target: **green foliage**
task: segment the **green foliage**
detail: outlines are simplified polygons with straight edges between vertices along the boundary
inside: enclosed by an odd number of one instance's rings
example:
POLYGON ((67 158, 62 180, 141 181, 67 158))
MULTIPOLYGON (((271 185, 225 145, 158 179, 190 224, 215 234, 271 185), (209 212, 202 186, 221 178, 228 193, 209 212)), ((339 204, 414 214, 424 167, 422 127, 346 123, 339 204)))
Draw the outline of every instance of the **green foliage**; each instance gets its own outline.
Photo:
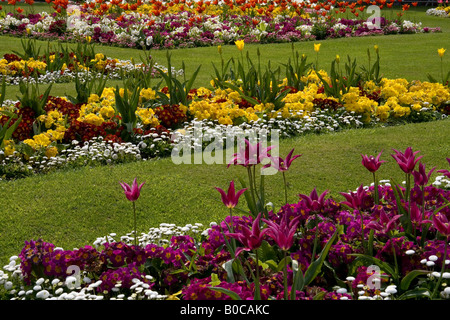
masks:
POLYGON ((31 108, 35 112, 35 118, 46 113, 44 109, 52 87, 52 84, 46 89, 43 95, 40 94, 39 89, 39 85, 36 83, 32 83, 20 81, 19 85, 21 96, 16 96, 20 102, 22 108, 27 107, 31 108))
POLYGON ((168 94, 161 92, 157 92, 158 96, 160 99, 162 105, 177 105, 182 104, 186 106, 190 103, 189 98, 189 93, 193 86, 195 80, 200 70, 201 66, 200 64, 189 79, 186 79, 186 75, 184 61, 182 67, 184 77, 184 81, 182 82, 175 77, 172 72, 171 54, 167 51, 167 74, 160 68, 156 68, 159 72, 167 89, 168 94))

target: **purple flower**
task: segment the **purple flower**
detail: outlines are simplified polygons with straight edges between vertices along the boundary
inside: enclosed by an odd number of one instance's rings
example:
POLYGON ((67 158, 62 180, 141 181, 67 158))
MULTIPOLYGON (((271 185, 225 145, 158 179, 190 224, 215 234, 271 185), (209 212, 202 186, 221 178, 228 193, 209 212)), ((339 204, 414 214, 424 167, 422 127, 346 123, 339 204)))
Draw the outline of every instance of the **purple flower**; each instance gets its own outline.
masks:
POLYGON ((124 192, 128 200, 133 202, 137 200, 139 198, 141 189, 145 182, 144 182, 138 186, 137 181, 137 179, 135 178, 131 187, 127 183, 121 182, 120 184, 124 190, 124 192))
POLYGON ((340 192, 341 195, 345 197, 346 201, 340 203, 347 206, 353 209, 358 210, 362 207, 365 199, 365 191, 363 185, 361 184, 359 188, 358 188, 356 192, 352 192, 348 193, 340 192))
POLYGON ((294 218, 288 222, 287 214, 281 218, 279 223, 266 219, 262 219, 268 226, 267 231, 267 235, 273 239, 280 248, 281 250, 286 251, 292 247, 295 233, 298 225, 300 216, 294 218))
POLYGON ((277 170, 281 172, 287 171, 290 167, 293 161, 297 158, 301 156, 302 155, 298 155, 292 156, 292 155, 294 151, 294 147, 288 154, 285 159, 284 159, 280 157, 271 157, 269 158, 273 161, 272 162, 264 166, 264 168, 273 167, 277 170))
POLYGON ((423 156, 420 156, 416 158, 417 153, 421 152, 419 151, 413 152, 411 147, 408 147, 405 151, 404 153, 394 149, 393 149, 396 153, 391 155, 397 162, 400 167, 405 173, 410 174, 412 173, 417 163, 423 156))
MULTIPOLYGON (((450 178, 450 172, 449 170, 441 169, 443 170, 439 170, 436 172, 442 173, 448 178, 450 178)), ((446 159, 448 162, 450 166, 450 158, 446 158, 446 159)))
POLYGON ((417 185, 423 186, 427 185, 431 175, 436 168, 437 167, 433 167, 427 174, 425 170, 425 165, 421 163, 419 163, 419 170, 417 171, 413 171, 412 174, 414 177, 414 183, 417 185))
POLYGON ((264 149, 261 142, 255 144, 250 144, 249 140, 245 139, 245 145, 244 149, 241 145, 239 152, 234 154, 232 159, 229 163, 227 167, 233 164, 236 165, 241 165, 247 167, 258 164, 265 158, 270 158, 270 155, 267 153, 274 147, 272 146, 265 148, 264 149))
POLYGON ((324 207, 325 199, 326 194, 330 191, 326 190, 319 196, 316 190, 316 188, 314 188, 308 197, 308 195, 301 194, 299 195, 303 200, 306 204, 307 208, 314 212, 318 212, 319 211, 324 207))
POLYGON ((372 173, 377 171, 381 165, 381 164, 387 162, 380 159, 382 152, 382 151, 375 157, 373 156, 361 155, 362 157, 362 163, 364 167, 372 173))
POLYGON ((259 213, 256 219, 253 221, 251 230, 247 225, 242 225, 238 232, 232 233, 226 232, 225 234, 230 237, 236 239, 243 244, 244 248, 239 248, 235 251, 237 256, 241 251, 248 251, 256 249, 260 247, 265 234, 269 229, 265 229, 261 230, 260 225, 261 217, 261 213, 259 213))
POLYGON ((234 208, 238 204, 239 198, 247 189, 247 188, 242 189, 237 192, 238 193, 235 192, 234 181, 231 181, 228 190, 227 194, 223 189, 216 187, 216 189, 220 192, 223 204, 228 208, 234 208))

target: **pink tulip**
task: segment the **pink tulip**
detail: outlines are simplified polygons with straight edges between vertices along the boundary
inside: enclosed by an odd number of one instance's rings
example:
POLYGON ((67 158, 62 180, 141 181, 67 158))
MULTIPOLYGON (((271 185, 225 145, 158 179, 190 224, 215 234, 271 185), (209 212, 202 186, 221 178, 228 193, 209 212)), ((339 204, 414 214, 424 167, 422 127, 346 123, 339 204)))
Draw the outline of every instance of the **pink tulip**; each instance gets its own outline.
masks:
POLYGON ((245 247, 236 249, 236 256, 243 251, 248 251, 256 249, 260 247, 262 243, 264 236, 268 229, 260 230, 261 213, 259 213, 257 217, 253 222, 251 229, 244 225, 242 225, 238 232, 232 233, 226 232, 225 234, 230 237, 237 239, 245 247))
POLYGON ((411 147, 408 147, 405 151, 404 153, 394 149, 393 149, 396 153, 391 155, 397 162, 400 167, 405 173, 410 174, 412 173, 417 163, 423 156, 418 156, 420 157, 416 158, 417 153, 421 152, 419 151, 413 152, 411 147))
POLYGON ((246 188, 242 189, 237 192, 238 193, 235 192, 234 181, 231 181, 228 190, 227 194, 223 189, 216 187, 216 189, 220 192, 223 204, 228 208, 233 208, 237 206, 240 196, 248 189, 246 188))
POLYGON ((233 164, 236 165, 241 165, 245 167, 249 167, 250 166, 259 164, 263 159, 271 157, 268 153, 273 147, 272 146, 265 148, 262 147, 262 143, 260 142, 256 144, 250 144, 249 140, 245 139, 245 147, 241 146, 239 152, 234 154, 232 159, 229 163, 227 167, 233 164))
POLYGON ((382 209, 380 213, 380 216, 379 221, 372 221, 367 224, 367 228, 376 230, 384 234, 386 234, 394 228, 395 224, 395 222, 403 215, 396 215, 390 219, 389 218, 385 211, 382 209))
POLYGON ((363 186, 362 183, 356 192, 345 193, 341 192, 339 193, 346 198, 346 201, 340 203, 346 205, 351 208, 354 209, 358 210, 362 207, 364 199, 365 199, 365 191, 363 186))
POLYGON ((269 157, 272 161, 272 163, 270 163, 264 166, 264 168, 273 167, 279 171, 282 172, 287 171, 290 167, 293 161, 297 158, 301 156, 302 155, 298 155, 292 156, 292 155, 294 151, 294 147, 288 154, 285 159, 284 159, 280 157, 269 157))
POLYGON ((380 159, 382 152, 382 151, 375 157, 373 156, 361 155, 362 157, 362 162, 363 166, 371 172, 373 173, 377 171, 381 165, 381 164, 387 162, 385 161, 380 159))
POLYGON ((413 171, 412 174, 414 177, 414 183, 417 185, 423 186, 427 185, 431 175, 436 168, 437 167, 433 167, 427 174, 425 170, 425 165, 421 163, 419 163, 419 170, 417 171, 413 171))
POLYGON ((288 222, 287 215, 284 215, 281 219, 280 224, 270 220, 264 219, 262 220, 268 225, 267 234, 269 236, 273 239, 280 248, 280 249, 285 251, 291 248, 293 244, 295 231, 296 232, 299 221, 300 216, 298 216, 288 222))
MULTIPOLYGON (((443 170, 438 170, 437 172, 445 174, 443 175, 450 179, 450 172, 449 170, 441 169, 443 170)), ((446 158, 446 159, 448 162, 450 166, 450 158, 446 158)))
POLYGON ((433 216, 433 221, 432 219, 433 224, 438 231, 440 233, 444 236, 449 237, 450 235, 450 224, 447 218, 444 214, 440 212, 433 216))
POLYGON ((140 191, 145 182, 138 186, 137 179, 135 178, 133 182, 131 188, 127 183, 121 182, 120 184, 124 190, 124 192, 128 200, 133 202, 137 200, 138 199, 140 195, 140 191))
POLYGON ((328 193, 330 191, 326 190, 319 196, 316 190, 316 188, 314 188, 308 197, 308 195, 301 194, 299 195, 303 200, 308 208, 312 211, 317 212, 321 210, 324 206, 325 201, 325 197, 328 193))

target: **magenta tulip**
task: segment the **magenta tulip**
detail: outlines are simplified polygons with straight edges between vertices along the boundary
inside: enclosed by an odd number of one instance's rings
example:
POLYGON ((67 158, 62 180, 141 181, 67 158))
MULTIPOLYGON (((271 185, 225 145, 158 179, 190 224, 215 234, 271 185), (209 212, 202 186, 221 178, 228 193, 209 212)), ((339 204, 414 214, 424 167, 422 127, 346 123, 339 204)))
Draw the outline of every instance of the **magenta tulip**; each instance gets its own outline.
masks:
MULTIPOLYGON (((443 175, 450 179, 450 172, 449 170, 441 169, 443 170, 438 170, 437 172, 445 174, 443 175)), ((446 159, 448 162, 450 166, 450 158, 446 158, 446 159)))
POLYGON ((390 219, 384 210, 383 208, 380 213, 379 221, 372 221, 367 224, 367 228, 376 230, 384 234, 386 234, 394 228, 395 224, 395 222, 403 215, 396 215, 394 216, 390 219))
POLYGON ((267 231, 267 235, 272 238, 275 242, 280 248, 280 249, 285 251, 291 248, 293 244, 295 231, 296 232, 299 221, 300 216, 298 216, 288 222, 287 215, 284 215, 279 223, 266 219, 262 219, 268 226, 267 231))
POLYGON ((421 163, 419 163, 419 170, 417 171, 413 171, 412 174, 414 177, 414 182, 416 185, 423 186, 427 185, 431 175, 436 168, 437 167, 434 167, 427 173, 426 174, 425 165, 421 163))
POLYGON ((133 182, 131 188, 127 183, 121 182, 120 184, 121 186, 124 190, 124 192, 128 200, 133 202, 137 200, 139 198, 141 189, 145 182, 144 182, 138 186, 137 179, 135 178, 133 182))
POLYGON ((345 197, 346 201, 342 202, 341 203, 353 209, 358 210, 362 207, 364 199, 365 199, 365 191, 363 186, 362 183, 356 192, 345 193, 341 192, 340 193, 341 195, 345 197))
POLYGON ((236 251, 236 255, 243 251, 250 251, 258 248, 261 246, 264 236, 268 229, 261 230, 260 226, 261 216, 260 212, 257 217, 253 222, 251 229, 243 224, 238 232, 232 233, 227 232, 226 235, 232 238, 234 238, 241 242, 244 247, 238 248, 236 251))
POLYGON ((416 158, 417 153, 421 152, 419 151, 413 152, 411 147, 408 147, 405 151, 404 153, 394 149, 393 149, 396 153, 391 155, 397 162, 400 167, 405 173, 410 174, 412 173, 417 163, 423 156, 420 156, 416 158))
POLYGON ((222 200, 222 201, 225 206, 230 209, 236 207, 238 203, 240 196, 248 189, 246 188, 239 190, 236 194, 235 190, 234 181, 231 181, 228 189, 227 194, 223 189, 216 187, 216 189, 220 192, 222 200))
POLYGON ((239 152, 234 154, 232 158, 227 167, 231 165, 239 165, 247 167, 259 164, 263 159, 271 157, 268 153, 273 147, 272 146, 265 148, 262 147, 262 143, 260 142, 256 144, 250 144, 249 140, 245 139, 245 147, 240 146, 239 152))
POLYGON ((285 172, 285 171, 289 170, 290 167, 293 161, 297 158, 301 156, 302 155, 298 155, 292 156, 292 155, 294 151, 294 147, 288 154, 284 160, 282 157, 271 157, 269 158, 273 161, 272 162, 264 166, 264 168, 272 167, 281 172, 285 172))
POLYGON ((299 195, 303 200, 308 208, 309 209, 314 212, 318 212, 324 207, 325 201, 325 197, 328 193, 330 191, 326 190, 319 196, 318 195, 316 188, 314 188, 308 197, 308 195, 301 194, 299 195))
POLYGON ((449 237, 450 235, 450 224, 447 218, 444 214, 440 212, 433 216, 433 220, 432 221, 434 226, 438 231, 440 234, 446 237, 449 237))
POLYGON ((377 171, 381 165, 381 164, 387 162, 385 161, 380 159, 382 152, 382 150, 376 157, 372 156, 362 155, 361 153, 362 159, 362 163, 364 167, 368 170, 373 173, 377 171))

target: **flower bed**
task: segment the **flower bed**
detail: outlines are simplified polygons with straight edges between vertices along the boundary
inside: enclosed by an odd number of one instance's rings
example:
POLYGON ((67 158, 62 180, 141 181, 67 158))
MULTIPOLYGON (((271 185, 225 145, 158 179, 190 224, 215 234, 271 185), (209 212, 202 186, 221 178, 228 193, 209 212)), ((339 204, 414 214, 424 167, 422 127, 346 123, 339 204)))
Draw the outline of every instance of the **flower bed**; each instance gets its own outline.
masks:
MULTIPOLYGON (((32 40, 22 41, 23 52, 19 54, 11 53, 4 54, 3 59, 0 59, 0 74, 2 74, 7 84, 19 85, 21 82, 44 83, 52 83, 73 82, 77 78, 84 82, 93 79, 124 79, 132 76, 138 72, 143 72, 152 78, 159 78, 159 72, 168 72, 167 68, 159 64, 152 60, 151 56, 146 57, 147 61, 140 63, 136 63, 130 60, 121 60, 107 57, 102 53, 96 53, 94 45, 87 44, 81 45, 74 49, 69 49, 60 44, 53 52, 49 46, 43 54, 41 52, 42 47, 36 47, 36 42, 32 40)), ((182 75, 183 70, 175 70, 173 67, 171 71, 175 75, 182 75)))
MULTIPOLYGON (((160 89, 141 88, 135 83, 130 89, 99 87, 95 93, 86 94, 87 90, 70 100, 64 97, 30 98, 29 88, 23 88, 23 98, 18 101, 3 101, 0 123, 11 130, 8 138, 3 141, 1 176, 6 179, 15 178, 41 172, 46 172, 59 168, 111 163, 120 163, 170 155, 174 147, 189 141, 191 147, 218 136, 236 135, 250 129, 256 133, 275 130, 282 138, 310 133, 332 132, 350 128, 367 127, 444 119, 449 113, 450 92, 449 87, 436 82, 408 81, 404 79, 388 79, 371 74, 348 77, 341 74, 337 76, 334 66, 330 76, 322 70, 317 72, 312 66, 306 67, 306 56, 297 62, 296 68, 303 66, 300 77, 288 74, 277 82, 278 86, 272 86, 273 78, 269 74, 259 75, 252 68, 246 70, 234 65, 234 70, 241 70, 240 79, 231 79, 228 73, 217 73, 218 78, 212 80, 212 90, 205 87, 180 89, 193 79, 188 80, 183 84, 172 74, 163 74, 163 79, 166 85, 160 89), (252 83, 260 83, 259 87, 248 87, 251 77, 260 77, 252 83), (196 139, 193 131, 201 128, 201 133, 196 139), (241 79, 247 79, 248 83, 242 83, 241 79)), ((346 70, 355 70, 356 65, 346 64, 346 70)))
MULTIPOLYGON (((244 39, 246 43, 273 43, 345 37, 428 32, 439 32, 440 28, 429 28, 417 23, 402 19, 403 12, 399 13, 397 19, 389 21, 382 16, 379 25, 359 17, 371 2, 361 0, 354 3, 333 1, 318 3, 315 1, 298 3, 281 1, 271 4, 255 1, 239 1, 239 6, 227 1, 221 4, 201 1, 187 3, 183 1, 169 2, 152 1, 148 4, 139 1, 134 4, 122 4, 98 1, 85 4, 79 7, 69 7, 65 4, 57 6, 63 11, 52 13, 34 13, 26 16, 15 13, 10 13, 0 20, 0 32, 12 35, 34 37, 41 39, 59 39, 67 41, 84 41, 87 35, 91 41, 119 46, 156 49, 207 46, 222 44, 233 44, 236 40, 244 39)), ((386 1, 376 1, 380 8, 386 7, 386 1)), ((404 4, 402 10, 407 11, 410 5, 404 4)), ((387 5, 392 8, 393 1, 387 5)))
POLYGON ((450 6, 440 6, 436 8, 431 8, 426 11, 426 14, 440 17, 450 17, 450 6))
MULTIPOLYGON (((217 188, 223 202, 230 214, 225 220, 205 228, 198 224, 181 227, 171 224, 164 224, 145 233, 133 232, 117 239, 115 234, 97 239, 93 245, 71 250, 65 250, 41 239, 26 241, 21 254, 12 257, 1 273, 0 282, 5 288, 5 296, 9 299, 57 299, 61 300, 142 299, 220 300, 243 299, 327 300, 449 299, 450 294, 444 280, 449 278, 448 266, 449 260, 448 244, 450 233, 448 225, 450 191, 430 185, 430 174, 438 168, 427 171, 417 151, 407 148, 404 152, 396 150, 391 154, 407 177, 404 186, 393 182, 383 184, 375 177, 384 161, 380 152, 377 156, 362 155, 362 163, 374 176, 375 184, 342 194, 344 202, 327 196, 328 191, 319 192, 314 188, 310 194, 300 194, 298 203, 284 203, 279 210, 275 210, 273 204, 262 204, 251 200, 263 195, 261 190, 250 188, 236 190, 232 181, 227 191, 217 188), (248 207, 248 215, 233 215, 233 211, 244 194, 248 207)), ((249 163, 254 146, 247 142, 245 149, 241 149, 229 165, 263 169, 260 161, 271 154, 269 149, 262 152, 256 163, 249 163)), ((289 173, 289 166, 301 155, 293 155, 293 149, 286 158, 273 159, 264 168, 273 166, 284 175, 289 173)), ((138 185, 136 178, 132 185, 121 183, 127 198, 134 206, 145 189, 145 184, 138 185)), ((249 174, 249 183, 255 183, 258 176, 249 174)), ((450 171, 442 168, 441 173, 450 179, 450 171)))

